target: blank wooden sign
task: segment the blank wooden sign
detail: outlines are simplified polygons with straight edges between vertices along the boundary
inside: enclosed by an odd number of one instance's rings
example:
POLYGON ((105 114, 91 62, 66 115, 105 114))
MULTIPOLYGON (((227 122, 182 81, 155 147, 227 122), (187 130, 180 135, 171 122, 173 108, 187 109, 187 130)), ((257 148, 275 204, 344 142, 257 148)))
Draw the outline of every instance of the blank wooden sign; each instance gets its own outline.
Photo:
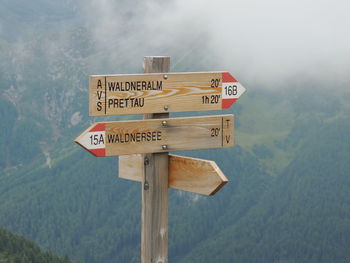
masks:
MULTIPOLYGON (((169 154, 169 161, 168 170, 169 176, 169 187, 174 189, 181 190, 204 195, 213 195, 223 187, 228 181, 228 180, 214 161, 169 154)), ((119 177, 125 179, 142 182, 142 178, 144 166, 144 161, 141 154, 132 154, 134 155, 119 156, 119 177)))

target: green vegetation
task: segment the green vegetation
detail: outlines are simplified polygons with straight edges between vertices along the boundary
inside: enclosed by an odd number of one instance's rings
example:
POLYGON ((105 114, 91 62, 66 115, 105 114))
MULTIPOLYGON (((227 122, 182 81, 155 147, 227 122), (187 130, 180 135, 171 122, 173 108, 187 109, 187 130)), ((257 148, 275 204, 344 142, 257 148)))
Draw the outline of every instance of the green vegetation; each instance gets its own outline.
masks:
POLYGON ((0 119, 2 120, 2 124, 0 126, 0 150, 1 148, 0 155, 0 168, 4 168, 4 167, 8 166, 10 155, 9 156, 8 138, 12 137, 12 132, 14 125, 15 122, 17 118, 17 113, 15 108, 9 101, 5 100, 0 97, 0 119))
MULTIPOLYGON (((237 145, 232 149, 198 151, 188 152, 183 154, 215 160, 231 182, 213 197, 206 197, 170 190, 169 232, 170 262, 329 262, 330 257, 336 262, 345 262, 349 255, 347 251, 350 207, 350 200, 346 190, 350 187, 348 178, 350 149, 350 120, 339 113, 347 110, 344 105, 331 114, 305 112, 294 117, 290 128, 284 137, 272 138, 262 143, 257 140, 249 144, 237 145), (286 156, 290 157, 271 173, 275 163, 281 161, 286 156)), ((37 241, 42 247, 89 263, 102 262, 139 262, 140 228, 140 187, 138 183, 117 179, 117 163, 114 158, 95 158, 79 148, 68 144, 57 148, 52 154, 52 164, 51 169, 38 154, 33 165, 27 165, 7 172, 7 176, 0 177, 0 224, 37 241)), ((237 133, 237 142, 245 131, 241 125, 237 133)), ((266 128, 259 132, 259 125, 252 125, 256 133, 264 133, 266 128)), ((251 104, 245 103, 242 110, 251 104)), ((280 97, 282 105, 285 99, 280 97)))
POLYGON ((350 168, 350 120, 349 118, 316 127, 307 127, 312 130, 308 132, 294 159, 283 172, 271 185, 259 201, 247 215, 204 242, 193 250, 180 262, 344 262, 348 262, 349 258, 348 245, 350 241, 350 198, 348 191, 350 184, 349 172, 350 168))
POLYGON ((40 249, 33 241, 30 241, 18 235, 13 234, 9 232, 2 228, 0 228, 0 262, 5 263, 68 263, 72 263, 66 255, 64 258, 56 255, 51 252, 45 252, 40 249))

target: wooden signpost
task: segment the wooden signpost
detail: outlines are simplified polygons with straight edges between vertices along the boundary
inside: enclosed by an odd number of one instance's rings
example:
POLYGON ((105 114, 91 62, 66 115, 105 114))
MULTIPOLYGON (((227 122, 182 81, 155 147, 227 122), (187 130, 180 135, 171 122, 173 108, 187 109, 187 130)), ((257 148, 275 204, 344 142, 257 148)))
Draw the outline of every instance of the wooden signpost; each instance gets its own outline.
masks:
POLYGON ((101 122, 92 125, 74 140, 75 142, 94 155, 99 157, 119 155, 119 177, 135 181, 142 182, 141 241, 141 263, 168 263, 168 187, 172 188, 207 195, 213 195, 223 187, 228 181, 215 162, 212 161, 167 154, 172 151, 230 147, 234 146, 234 122, 233 115, 223 115, 181 118, 169 118, 169 112, 215 110, 228 109, 246 90, 229 72, 169 73, 170 57, 144 57, 144 74, 90 76, 89 89, 89 110, 90 116, 99 116, 133 114, 144 114, 143 120, 135 121, 101 122))
POLYGON ((233 115, 221 115, 217 116, 193 117, 181 118, 159 119, 97 123, 92 125, 74 141, 79 144, 94 155, 99 157, 123 155, 138 153, 149 153, 201 149, 228 147, 232 147, 234 143, 233 130, 233 115))

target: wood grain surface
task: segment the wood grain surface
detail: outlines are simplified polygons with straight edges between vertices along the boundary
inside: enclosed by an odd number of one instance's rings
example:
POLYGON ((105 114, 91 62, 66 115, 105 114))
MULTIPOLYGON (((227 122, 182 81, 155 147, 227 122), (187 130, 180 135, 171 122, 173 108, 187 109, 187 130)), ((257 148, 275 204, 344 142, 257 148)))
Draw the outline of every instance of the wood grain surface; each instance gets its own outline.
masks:
MULTIPOLYGON (((144 164, 142 180, 141 222, 141 263, 168 263, 168 159, 168 152, 163 152, 159 153, 151 153, 142 155, 144 164)), ((170 69, 170 57, 144 57, 143 69, 145 73, 162 72, 168 72, 170 69)), ((150 119, 169 118, 169 113, 144 114, 144 120, 150 119)), ((159 123, 158 119, 156 122, 159 123)))
MULTIPOLYGON (((169 154, 169 162, 168 166, 169 180, 169 188, 205 195, 213 195, 225 185, 228 181, 228 180, 214 161, 169 154)), ((125 179, 142 182, 143 166, 143 158, 141 154, 135 154, 131 155, 119 156, 119 177, 125 179)))
POLYGON ((90 76, 89 87, 89 112, 90 116, 120 115, 129 114, 136 114, 189 111, 218 110, 222 110, 222 72, 200 72, 198 73, 171 73, 114 75, 96 76, 90 76))
POLYGON ((151 153, 214 148, 232 147, 234 144, 234 122, 233 115, 216 115, 214 116, 188 117, 182 118, 156 119, 149 119, 134 121, 123 121, 115 122, 95 123, 77 138, 75 141, 88 151, 94 147, 94 142, 91 138, 91 131, 95 127, 103 125, 105 127, 104 138, 105 156, 113 156, 140 153, 151 153))

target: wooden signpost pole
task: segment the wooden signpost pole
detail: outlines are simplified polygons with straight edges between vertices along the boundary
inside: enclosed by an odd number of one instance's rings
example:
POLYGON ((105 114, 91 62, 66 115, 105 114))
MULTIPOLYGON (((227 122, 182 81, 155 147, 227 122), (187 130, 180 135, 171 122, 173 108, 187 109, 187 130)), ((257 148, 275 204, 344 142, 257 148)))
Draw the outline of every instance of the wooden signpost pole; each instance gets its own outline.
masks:
MULTIPOLYGON (((143 154, 144 162, 144 171, 142 184, 141 239, 141 263, 168 263, 168 152, 162 153, 143 154)), ((144 57, 144 73, 165 73, 170 71, 170 57, 144 57)), ((168 118, 170 113, 156 113, 152 114, 145 114, 143 119, 149 119, 168 118)), ((167 111, 169 110, 168 106, 164 104, 164 110, 167 111)), ((166 148, 166 145, 161 146, 166 148)))

